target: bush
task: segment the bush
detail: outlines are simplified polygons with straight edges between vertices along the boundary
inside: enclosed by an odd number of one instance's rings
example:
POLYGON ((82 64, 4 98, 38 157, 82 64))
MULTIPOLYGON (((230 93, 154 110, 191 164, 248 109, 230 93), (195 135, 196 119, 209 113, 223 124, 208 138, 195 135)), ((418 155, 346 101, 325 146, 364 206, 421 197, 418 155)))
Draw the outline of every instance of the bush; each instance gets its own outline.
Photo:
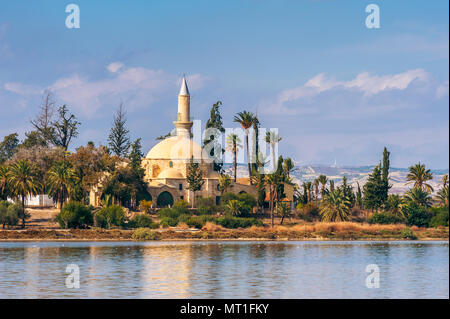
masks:
POLYGON ((124 209, 120 206, 116 205, 111 205, 103 208, 95 214, 95 218, 97 226, 110 229, 113 226, 119 226, 123 225, 124 221, 125 215, 124 209))
POLYGON ((217 218, 215 222, 220 225, 226 228, 234 229, 237 228, 245 228, 250 227, 254 225, 257 226, 261 226, 263 225, 262 221, 254 218, 242 218, 238 217, 224 216, 226 217, 221 217, 217 218))
POLYGON ((410 228, 406 227, 401 230, 401 237, 406 239, 410 239, 414 240, 417 239, 417 238, 414 233, 410 228))
POLYGON ((370 224, 394 224, 405 223, 406 219, 388 212, 379 212, 381 213, 376 213, 369 217, 367 221, 370 224))
POLYGON ((153 204, 152 201, 148 200, 141 200, 139 203, 139 207, 140 211, 147 213, 151 210, 153 204))
POLYGON ((189 214, 189 204, 187 201, 183 200, 179 200, 175 202, 172 208, 174 210, 179 214, 189 214))
POLYGON ((17 224, 22 211, 22 206, 19 204, 12 204, 6 201, 0 201, 0 225, 1 223, 4 229, 6 224, 9 227, 10 226, 18 225, 17 224))
POLYGON ((226 205, 230 200, 238 200, 238 199, 237 195, 231 192, 225 192, 221 197, 221 203, 222 205, 226 205))
POLYGON ((431 218, 430 223, 429 223, 431 227, 448 226, 449 224, 449 209, 447 205, 446 207, 432 208, 431 209, 432 214, 435 215, 431 218))
POLYGON ((424 227, 428 227, 432 216, 431 213, 429 213, 425 207, 416 204, 412 202, 402 207, 402 211, 405 217, 406 215, 407 219, 407 225, 410 226, 424 227))
POLYGON ((163 208, 158 211, 158 217, 161 218, 169 218, 176 219, 181 215, 185 214, 189 214, 189 212, 187 209, 185 210, 182 208, 163 208))
POLYGON ((159 238, 159 233, 148 228, 137 228, 132 234, 132 239, 137 240, 158 240, 159 238))
POLYGON ((56 219, 59 224, 61 228, 87 228, 93 224, 93 218, 91 208, 81 203, 77 202, 70 202, 64 205, 60 213, 56 217, 56 219))
POLYGON ((313 202, 309 202, 309 203, 303 205, 301 210, 300 211, 300 217, 308 221, 315 220, 319 218, 319 208, 313 202))
POLYGON ((199 197, 197 198, 196 199, 196 204, 198 208, 197 211, 199 215, 210 215, 215 213, 218 211, 218 207, 216 206, 214 198, 210 197, 199 197))
POLYGON ((168 217, 164 217, 160 219, 160 225, 165 228, 166 227, 174 227, 178 224, 178 220, 175 218, 168 217))
POLYGON ((150 216, 143 214, 138 214, 133 217, 129 223, 130 227, 135 228, 150 228, 154 229, 159 227, 159 224, 154 222, 153 221, 150 216))

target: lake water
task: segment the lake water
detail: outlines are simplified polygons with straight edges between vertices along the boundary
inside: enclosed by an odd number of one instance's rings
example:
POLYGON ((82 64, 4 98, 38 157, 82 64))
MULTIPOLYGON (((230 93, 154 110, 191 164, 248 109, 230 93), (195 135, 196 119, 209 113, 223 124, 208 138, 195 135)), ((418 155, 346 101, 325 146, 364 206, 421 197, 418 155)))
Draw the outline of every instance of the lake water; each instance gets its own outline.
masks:
POLYGON ((449 298, 449 242, 365 242, 147 242, 143 243, 127 242, 0 242, 0 298, 449 298), (379 288, 368 288, 366 284, 366 266, 374 263, 379 269, 379 288), (70 263, 79 266, 79 288, 67 288, 66 283, 67 273, 66 268, 70 263))

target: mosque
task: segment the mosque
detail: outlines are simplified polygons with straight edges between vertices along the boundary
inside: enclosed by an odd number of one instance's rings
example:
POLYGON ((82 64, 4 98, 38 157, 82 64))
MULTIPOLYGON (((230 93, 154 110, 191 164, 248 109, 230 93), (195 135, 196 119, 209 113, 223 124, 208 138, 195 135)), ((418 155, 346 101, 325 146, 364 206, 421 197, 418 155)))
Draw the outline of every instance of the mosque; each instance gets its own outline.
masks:
MULTIPOLYGON (((186 79, 183 78, 178 98, 178 113, 177 120, 173 122, 176 129, 176 134, 161 141, 153 147, 142 161, 142 165, 145 170, 145 180, 148 184, 148 190, 153 200, 158 207, 169 205, 175 201, 181 199, 192 202, 193 193, 187 189, 188 186, 186 180, 187 171, 191 158, 198 162, 203 175, 204 183, 201 190, 196 192, 194 196, 205 197, 213 197, 217 204, 220 200, 219 181, 220 174, 214 170, 214 162, 210 155, 205 152, 201 146, 191 139, 191 130, 193 123, 190 116, 190 95, 187 84, 186 79)), ((234 183, 229 190, 236 193, 244 192, 252 194, 256 196, 256 187, 242 183, 234 183)))
MULTIPOLYGON (((214 170, 214 162, 210 155, 205 152, 202 147, 191 138, 191 129, 193 125, 190 115, 190 95, 187 84, 186 79, 183 78, 180 91, 178 97, 178 113, 177 120, 173 122, 176 129, 176 134, 161 141, 152 148, 142 160, 142 166, 145 171, 144 179, 148 186, 148 190, 155 207, 171 206, 176 201, 181 199, 192 203, 192 199, 193 193, 187 189, 188 185, 186 179, 188 166, 192 158, 199 163, 199 167, 202 172, 204 183, 201 190, 195 192, 195 197, 209 197, 214 199, 217 205, 219 203, 221 194, 219 190, 219 180, 220 174, 214 170)), ((256 197, 257 191, 255 186, 249 184, 248 178, 244 178, 232 183, 229 191, 236 193, 249 193, 256 197)), ((100 206, 101 184, 90 192, 90 201, 93 206, 100 206)))

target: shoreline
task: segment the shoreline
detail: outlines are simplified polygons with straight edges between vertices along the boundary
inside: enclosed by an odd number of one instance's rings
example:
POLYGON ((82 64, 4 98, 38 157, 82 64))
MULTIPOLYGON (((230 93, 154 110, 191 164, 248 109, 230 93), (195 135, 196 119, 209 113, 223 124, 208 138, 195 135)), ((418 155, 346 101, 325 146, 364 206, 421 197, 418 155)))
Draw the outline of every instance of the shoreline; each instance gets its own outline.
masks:
POLYGON ((173 241, 182 242, 221 242, 225 241, 236 242, 248 242, 252 241, 265 242, 305 242, 309 241, 320 242, 366 242, 364 241, 382 242, 386 241, 393 242, 407 241, 416 242, 426 241, 427 242, 449 241, 449 238, 422 238, 414 240, 403 238, 402 239, 396 238, 377 238, 355 239, 338 239, 316 238, 303 239, 287 238, 274 239, 260 238, 232 238, 212 239, 186 238, 184 239, 178 238, 172 239, 150 240, 117 239, 45 239, 0 239, 0 243, 17 242, 175 242, 173 241))
POLYGON ((366 229, 342 225, 325 225, 324 229, 312 230, 293 227, 277 227, 273 228, 263 227, 252 227, 244 229, 228 229, 224 228, 218 229, 182 229, 178 228, 147 230, 151 235, 150 237, 134 237, 135 230, 113 229, 31 229, 0 230, 0 242, 115 242, 162 241, 166 242, 171 241, 265 241, 322 241, 326 242, 335 241, 403 241, 407 240, 432 241, 449 241, 449 228, 422 228, 412 227, 410 235, 405 236, 402 231, 405 226, 393 226, 387 225, 366 229))

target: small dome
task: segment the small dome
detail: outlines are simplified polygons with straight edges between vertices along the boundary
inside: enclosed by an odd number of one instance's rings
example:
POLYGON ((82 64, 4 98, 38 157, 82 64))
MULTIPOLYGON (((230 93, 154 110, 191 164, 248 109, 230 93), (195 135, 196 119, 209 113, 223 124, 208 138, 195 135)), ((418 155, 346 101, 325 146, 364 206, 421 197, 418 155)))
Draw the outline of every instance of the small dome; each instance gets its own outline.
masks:
POLYGON ((158 178, 167 178, 182 179, 184 178, 180 171, 177 170, 173 168, 170 168, 165 170, 158 175, 158 178))
POLYGON ((205 153, 200 145, 188 138, 181 136, 173 136, 165 139, 154 146, 148 153, 146 157, 148 159, 156 159, 179 160, 189 160, 193 156, 194 159, 199 160, 203 159, 204 161, 211 162, 213 161, 208 154, 205 153))

